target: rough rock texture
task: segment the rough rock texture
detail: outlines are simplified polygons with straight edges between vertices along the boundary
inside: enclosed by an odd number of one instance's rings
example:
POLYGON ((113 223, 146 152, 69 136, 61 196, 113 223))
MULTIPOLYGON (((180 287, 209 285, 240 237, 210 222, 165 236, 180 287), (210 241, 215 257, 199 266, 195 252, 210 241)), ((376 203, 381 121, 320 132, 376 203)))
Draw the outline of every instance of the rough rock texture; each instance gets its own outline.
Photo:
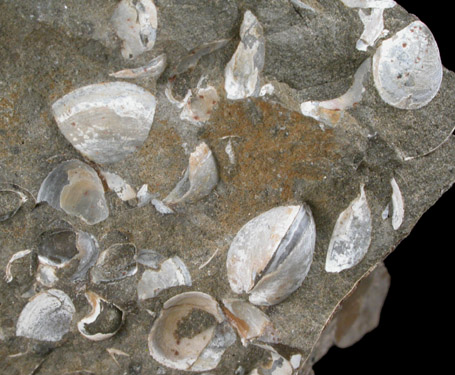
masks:
MULTIPOLYGON (((187 165, 190 152, 203 141, 212 149, 218 164, 220 180, 215 190, 203 200, 179 207, 174 215, 161 215, 150 204, 140 208, 118 199, 113 191, 107 193, 110 218, 92 227, 47 205, 21 208, 15 216, 0 224, 0 267, 2 271, 16 251, 36 248, 40 233, 55 226, 55 220, 65 220, 78 229, 95 235, 103 251, 110 246, 102 237, 112 230, 122 231, 138 249, 155 249, 166 257, 179 256, 189 268, 194 286, 168 289, 155 298, 138 303, 135 287, 144 269, 133 276, 111 284, 92 285, 88 280, 74 284, 68 278, 77 267, 77 262, 70 263, 73 270, 60 270, 57 288, 69 295, 76 309, 69 333, 58 343, 41 342, 16 336, 16 321, 27 302, 35 278, 29 272, 33 257, 23 257, 12 264, 13 282, 0 281, 0 373, 5 374, 65 374, 85 370, 84 374, 180 374, 156 363, 148 353, 147 338, 154 318, 147 310, 158 314, 167 299, 184 291, 201 291, 220 299, 234 297, 226 277, 226 253, 235 234, 248 220, 275 206, 308 203, 316 222, 317 238, 313 264, 302 286, 282 303, 262 309, 280 331, 283 346, 301 352, 304 366, 335 310, 358 282, 381 262, 411 230, 419 218, 455 181, 455 143, 452 138, 426 157, 418 157, 439 145, 451 133, 455 116, 455 75, 445 69, 440 93, 426 106, 417 110, 399 110, 383 102, 375 89, 372 75, 366 81, 362 101, 346 112, 334 128, 321 127, 317 121, 299 114, 299 103, 309 100, 329 100, 346 92, 359 65, 375 51, 360 52, 355 45, 364 28, 357 11, 336 0, 307 1, 316 11, 297 8, 288 0, 155 0, 158 12, 157 40, 152 50, 127 63, 121 56, 119 41, 110 22, 117 0, 0 0, 0 181, 18 184, 36 196, 42 181, 55 166, 66 160, 82 157, 59 131, 50 111, 53 101, 84 85, 115 80, 108 75, 121 69, 139 67, 165 51, 171 68, 194 47, 216 39, 231 38, 227 46, 201 58, 197 66, 174 80, 174 94, 182 98, 188 89, 194 89, 203 73, 221 97, 203 128, 181 120, 179 108, 167 101, 164 91, 171 69, 167 69, 158 81, 138 79, 133 82, 155 94, 157 101, 155 120, 143 147, 109 169, 138 189, 144 183, 162 199, 175 187, 187 165), (272 82, 276 91, 270 96, 239 101, 228 101, 223 90, 223 70, 239 43, 239 28, 244 11, 251 10, 264 28, 265 46, 264 82, 272 82), (372 243, 366 256, 357 266, 336 275, 324 272, 327 247, 337 217, 357 195, 360 184, 364 182, 373 220, 372 243), (126 321, 120 332, 107 341, 91 342, 78 333, 76 323, 91 310, 83 291, 90 289, 126 311, 126 321), (390 178, 397 179, 406 205, 403 225, 395 232, 389 220, 382 220, 381 214, 391 199, 390 178), (232 165, 225 149, 230 139, 237 163, 232 165), (117 364, 108 353, 110 347, 129 354, 116 356, 117 364), (215 257, 206 266, 201 267, 217 250, 215 257)), ((231 375, 240 364, 248 373, 263 350, 251 345, 244 349, 239 340, 227 350, 213 375, 231 375)), ((392 35, 416 19, 399 6, 384 10, 384 25, 392 35)))

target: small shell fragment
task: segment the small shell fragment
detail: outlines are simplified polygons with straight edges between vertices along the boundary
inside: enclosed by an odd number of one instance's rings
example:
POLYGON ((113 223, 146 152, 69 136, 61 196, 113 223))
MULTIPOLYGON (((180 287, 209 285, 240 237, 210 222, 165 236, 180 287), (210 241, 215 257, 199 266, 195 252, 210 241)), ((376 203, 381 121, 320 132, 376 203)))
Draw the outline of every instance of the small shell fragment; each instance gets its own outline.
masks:
POLYGON ((160 268, 160 264, 166 260, 166 258, 162 255, 156 251, 149 249, 142 249, 144 250, 140 250, 135 259, 138 264, 141 264, 148 267, 156 270, 160 268))
POLYGON ((267 351, 267 357, 260 362, 259 366, 250 372, 249 375, 293 375, 294 370, 290 362, 282 356, 274 349, 268 345, 256 345, 267 351))
POLYGON ((171 193, 162 202, 170 206, 186 202, 194 202, 208 195, 218 183, 218 173, 215 159, 209 147, 204 142, 197 146, 194 152, 190 155, 188 167, 183 178, 178 183, 171 193))
POLYGON ((156 103, 155 97, 151 93, 136 85, 125 82, 109 82, 85 86, 75 90, 56 101, 52 106, 53 114, 60 130, 67 140, 84 156, 97 163, 113 163, 122 160, 142 145, 149 133, 154 118, 156 103))
POLYGON ((51 289, 40 293, 33 297, 24 307, 18 319, 16 327, 16 335, 42 341, 48 341, 55 342, 60 341, 65 334, 69 331, 72 318, 75 312, 75 308, 71 300, 63 291, 55 289, 51 289))
POLYGON ((20 251, 19 251, 12 255, 10 259, 7 264, 5 271, 5 276, 4 278, 7 283, 9 283, 13 280, 13 276, 11 270, 12 264, 17 260, 22 258, 26 256, 32 252, 32 250, 28 249, 20 251))
POLYGON ((156 39, 156 32, 158 24, 157 10, 152 0, 122 0, 118 5, 112 17, 112 22, 115 30, 119 38, 123 40, 122 51, 122 56, 126 59, 131 59, 136 57, 146 51, 150 51, 153 47, 156 39))
POLYGON ((363 259, 369 248, 371 241, 372 223, 371 214, 363 184, 360 188, 360 193, 339 216, 335 225, 329 245, 326 261, 325 268, 327 272, 337 273, 350 268, 356 265, 363 259))
POLYGON ((219 101, 219 97, 216 90, 213 86, 208 86, 205 88, 196 88, 194 96, 190 96, 186 102, 181 113, 180 117, 182 120, 186 120, 194 124, 199 125, 209 120, 214 107, 219 101))
POLYGON ((371 9, 369 14, 362 9, 359 9, 359 15, 361 20, 364 25, 364 30, 356 44, 356 48, 361 51, 367 51, 368 47, 372 47, 378 39, 387 35, 389 31, 384 29, 384 21, 383 17, 384 9, 380 8, 371 9))
POLYGON ((391 179, 392 193, 392 206, 393 210, 392 217, 392 226, 394 230, 398 230, 401 225, 403 221, 404 215, 404 202, 402 194, 400 189, 394 177, 391 179))
POLYGON ((437 94, 441 84, 443 72, 438 46, 431 32, 425 24, 420 21, 415 21, 382 43, 376 51, 373 57, 373 74, 375 85, 379 94, 384 101, 390 105, 402 109, 418 109, 428 104, 437 94))
POLYGON ((155 297, 162 291, 172 287, 185 285, 186 286, 191 286, 192 284, 191 276, 187 268, 183 262, 179 257, 175 256, 162 262, 160 266, 159 270, 154 270, 146 269, 142 275, 141 279, 138 283, 137 288, 138 296, 139 300, 143 300, 155 297))
POLYGON ((29 199, 25 191, 17 185, 8 183, 0 183, 0 222, 5 221, 14 216, 18 211, 29 199))
POLYGON ((149 348, 151 356, 158 362, 170 368, 187 371, 207 371, 216 368, 226 348, 233 344, 235 340, 235 334, 226 322, 218 304, 215 299, 208 295, 200 292, 190 292, 180 294, 168 300, 164 305, 159 317, 155 320, 149 336, 149 348))
POLYGON ((57 283, 58 279, 58 278, 56 274, 56 267, 51 266, 46 264, 40 264, 38 267, 36 278, 38 282, 46 287, 52 287, 57 283))
POLYGON ((124 179, 117 175, 117 174, 105 171, 101 172, 109 188, 109 189, 113 190, 119 198, 123 201, 128 201, 136 198, 136 192, 124 179))
POLYGON ((76 246, 79 252, 78 256, 80 259, 77 269, 71 277, 72 282, 76 282, 85 279, 88 272, 90 268, 94 266, 98 258, 100 252, 98 243, 95 237, 92 235, 82 231, 78 231, 76 238, 76 246))
POLYGON ((224 299, 223 303, 225 307, 223 310, 228 320, 238 333, 244 346, 248 344, 249 341, 256 339, 269 343, 279 343, 279 338, 278 333, 275 328, 269 317, 258 308, 242 300, 230 299, 224 299))
POLYGON ((95 265, 91 270, 91 281, 96 284, 106 282, 106 283, 118 281, 136 274, 137 270, 137 265, 135 260, 136 252, 136 248, 134 244, 130 243, 124 243, 120 244, 114 244, 102 252, 101 253, 95 265))
POLYGON ((306 204, 299 206, 284 206, 276 207, 252 219, 242 227, 233 240, 229 249, 227 259, 227 270, 229 283, 233 291, 238 294, 246 292, 250 294, 249 299, 251 303, 259 305, 274 305, 284 300, 302 284, 311 266, 316 238, 316 229, 310 208, 306 204))
POLYGON ((353 8, 378 8, 382 9, 391 8, 395 6, 396 2, 393 0, 340 0, 347 6, 353 8))
POLYGON ((81 320, 77 324, 78 329, 81 334, 88 339, 94 341, 99 341, 107 339, 115 335, 120 329, 124 321, 125 315, 123 311, 116 305, 105 300, 93 292, 89 291, 85 293, 87 299, 91 306, 91 312, 81 320))
POLYGON ((79 160, 71 160, 62 163, 55 168, 46 178, 41 185, 38 195, 37 202, 46 202, 54 208, 58 210, 62 210, 68 214, 79 217, 88 224, 93 225, 106 219, 109 214, 107 203, 104 196, 104 189, 101 181, 94 169, 79 160))
POLYGON ((125 69, 108 75, 115 78, 126 79, 134 79, 147 77, 156 79, 165 71, 167 61, 166 54, 162 54, 151 60, 148 64, 137 68, 125 69))
POLYGON ((265 44, 262 26, 250 10, 245 12, 242 24, 240 28, 240 36, 241 40, 234 54, 225 69, 225 89, 228 99, 243 99, 253 96, 258 96, 261 88, 259 75, 264 67, 265 55, 265 44))

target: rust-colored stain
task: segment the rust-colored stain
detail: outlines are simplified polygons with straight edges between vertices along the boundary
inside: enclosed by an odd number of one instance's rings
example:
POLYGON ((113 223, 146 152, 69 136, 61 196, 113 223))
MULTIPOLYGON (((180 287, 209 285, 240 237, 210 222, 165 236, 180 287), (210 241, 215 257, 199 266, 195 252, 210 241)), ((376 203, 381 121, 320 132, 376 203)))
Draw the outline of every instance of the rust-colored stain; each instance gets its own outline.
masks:
POLYGON ((239 334, 242 338, 247 338, 248 333, 249 329, 250 329, 248 324, 243 320, 237 317, 233 314, 232 314, 230 310, 224 307, 222 307, 222 309, 228 320, 237 330, 239 334))

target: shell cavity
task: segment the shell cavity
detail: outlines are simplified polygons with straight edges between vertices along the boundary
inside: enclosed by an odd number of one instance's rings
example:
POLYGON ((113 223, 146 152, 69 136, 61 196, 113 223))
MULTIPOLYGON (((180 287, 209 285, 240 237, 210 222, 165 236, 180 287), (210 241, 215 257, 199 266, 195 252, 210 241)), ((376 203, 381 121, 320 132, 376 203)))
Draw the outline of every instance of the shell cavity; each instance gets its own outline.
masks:
POLYGON ((371 242, 372 222, 370 209, 367 200, 363 184, 360 188, 360 193, 339 216, 335 225, 330 241, 326 259, 325 270, 329 272, 337 273, 350 268, 358 264, 366 254, 369 248, 371 242))
POLYGON ((310 208, 306 204, 299 206, 280 206, 263 213, 251 220, 240 229, 231 244, 227 258, 227 267, 228 279, 232 290, 236 293, 250 293, 249 299, 251 303, 259 305, 273 305, 282 301, 298 288, 303 282, 311 266, 316 238, 316 229, 310 208))
POLYGON ((428 104, 438 93, 442 80, 443 70, 438 47, 433 35, 426 25, 420 21, 415 21, 397 33, 392 37, 382 42, 373 56, 373 74, 375 85, 379 94, 384 101, 390 105, 402 109, 418 109, 428 104))

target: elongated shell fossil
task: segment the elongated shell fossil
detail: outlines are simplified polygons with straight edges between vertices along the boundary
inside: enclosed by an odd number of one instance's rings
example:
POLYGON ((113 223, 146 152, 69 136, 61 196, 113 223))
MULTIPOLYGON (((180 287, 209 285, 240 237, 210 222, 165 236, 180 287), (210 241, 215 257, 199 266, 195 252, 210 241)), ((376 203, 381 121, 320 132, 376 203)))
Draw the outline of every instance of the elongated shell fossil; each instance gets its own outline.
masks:
POLYGON ((392 37, 384 41, 376 51, 373 58, 373 74, 375 85, 382 99, 388 104, 401 109, 418 109, 428 104, 435 96, 439 90, 441 84, 443 71, 438 46, 431 32, 425 24, 420 21, 415 21, 397 33, 392 37))
POLYGON ((310 208, 306 204, 299 206, 280 206, 263 213, 251 220, 240 229, 230 246, 227 258, 227 270, 229 283, 234 293, 250 293, 249 299, 251 303, 261 305, 271 305, 281 302, 300 286, 308 273, 312 262, 316 236, 316 229, 310 208))
POLYGON ((180 294, 168 300, 164 305, 159 317, 155 320, 149 336, 149 347, 150 353, 155 360, 168 367, 180 370, 191 371, 207 371, 216 368, 226 348, 235 342, 235 334, 226 322, 218 304, 211 296, 200 292, 189 292, 180 294))
POLYGON ((125 82, 110 82, 85 86, 73 91, 56 101, 52 106, 53 114, 60 130, 67 140, 85 157, 98 163, 112 163, 122 160, 142 145, 149 133, 155 113, 156 101, 153 95, 139 86, 125 82))
POLYGON ((71 160, 62 163, 55 168, 46 178, 41 185, 38 195, 37 202, 46 202, 54 208, 65 212, 70 215, 76 216, 80 218, 88 224, 95 224, 104 220, 108 217, 109 213, 108 207, 104 195, 104 189, 101 181, 94 169, 79 160, 71 160))
POLYGON ((63 291, 55 289, 51 289, 40 293, 33 297, 25 306, 20 315, 16 327, 16 335, 43 341, 50 341, 55 342, 61 340, 64 335, 69 331, 72 318, 75 312, 75 308, 71 300, 63 291))

